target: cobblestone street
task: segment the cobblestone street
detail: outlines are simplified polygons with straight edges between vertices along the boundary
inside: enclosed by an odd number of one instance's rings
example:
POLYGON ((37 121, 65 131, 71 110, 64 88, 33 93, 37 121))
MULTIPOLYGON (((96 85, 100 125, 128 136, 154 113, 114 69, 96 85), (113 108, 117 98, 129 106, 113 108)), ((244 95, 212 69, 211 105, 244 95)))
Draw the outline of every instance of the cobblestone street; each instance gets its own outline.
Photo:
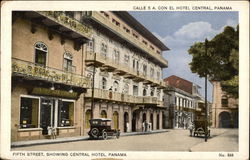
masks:
POLYGON ((27 151, 94 151, 98 150, 105 151, 184 151, 182 152, 189 151, 238 151, 238 129, 211 129, 211 138, 208 139, 208 142, 204 142, 204 138, 198 137, 189 137, 189 131, 181 129, 175 130, 170 129, 166 132, 162 133, 158 133, 145 135, 123 136, 119 139, 115 139, 111 138, 107 140, 85 140, 74 142, 63 143, 40 145, 36 145, 32 146, 22 147, 13 148, 12 150, 16 151, 20 150, 27 151))

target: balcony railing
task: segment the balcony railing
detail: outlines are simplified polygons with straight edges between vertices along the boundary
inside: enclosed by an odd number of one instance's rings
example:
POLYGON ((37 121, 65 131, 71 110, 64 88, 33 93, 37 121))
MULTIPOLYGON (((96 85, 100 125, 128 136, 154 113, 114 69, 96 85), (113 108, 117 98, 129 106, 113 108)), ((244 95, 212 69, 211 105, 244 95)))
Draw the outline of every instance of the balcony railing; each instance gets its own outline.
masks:
POLYGON ((31 77, 35 79, 45 80, 57 83, 61 83, 78 87, 89 88, 90 82, 89 78, 70 72, 64 71, 49 67, 43 67, 30 62, 14 58, 12 58, 12 73, 20 75, 20 76, 31 77))
POLYGON ((60 24, 70 29, 79 34, 83 35, 84 37, 91 38, 92 32, 91 28, 82 22, 80 22, 77 20, 71 17, 64 15, 66 14, 60 11, 38 11, 36 12, 60 24))
MULTIPOLYGON (((162 101, 157 100, 157 98, 155 97, 146 97, 136 96, 125 94, 123 94, 115 92, 111 92, 108 90, 101 89, 95 88, 94 90, 94 94, 93 98, 97 99, 108 100, 112 101, 128 103, 139 104, 153 104, 162 107, 164 106, 162 101)), ((85 97, 90 98, 92 98, 92 89, 88 89, 87 94, 86 92, 85 97)))
POLYGON ((126 77, 130 77, 138 81, 147 81, 154 84, 158 85, 160 87, 164 87, 165 85, 163 81, 162 80, 158 80, 153 78, 149 76, 147 76, 140 72, 133 69, 122 63, 117 62, 110 58, 99 53, 87 52, 86 58, 86 62, 94 62, 99 64, 99 66, 110 68, 116 72, 118 72, 127 73, 126 77))
POLYGON ((168 66, 168 62, 161 55, 157 53, 153 50, 140 41, 131 35, 126 32, 121 28, 117 26, 103 16, 102 17, 101 13, 93 11, 91 16, 90 17, 99 23, 101 23, 103 25, 107 28, 113 31, 117 35, 125 39, 132 44, 136 46, 142 50, 147 53, 152 57, 154 58, 163 65, 166 66, 168 66))

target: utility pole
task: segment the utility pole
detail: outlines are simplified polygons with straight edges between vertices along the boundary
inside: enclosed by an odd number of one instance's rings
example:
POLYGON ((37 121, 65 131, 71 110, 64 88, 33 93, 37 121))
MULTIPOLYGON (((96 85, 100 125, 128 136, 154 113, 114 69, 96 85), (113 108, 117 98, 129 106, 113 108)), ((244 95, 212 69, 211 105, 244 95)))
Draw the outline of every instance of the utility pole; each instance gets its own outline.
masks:
MULTIPOLYGON (((206 70, 205 77, 205 142, 207 142, 207 138, 208 128, 208 124, 207 109, 207 72, 206 70)), ((207 51, 208 45, 207 47, 208 43, 207 45, 208 41, 206 37, 205 42, 205 53, 207 58, 208 54, 207 56, 207 51)))
POLYGON ((92 97, 91 102, 91 118, 93 118, 94 112, 94 91, 95 77, 96 68, 95 65, 96 57, 96 53, 94 53, 94 65, 92 79, 92 92, 91 99, 92 97))

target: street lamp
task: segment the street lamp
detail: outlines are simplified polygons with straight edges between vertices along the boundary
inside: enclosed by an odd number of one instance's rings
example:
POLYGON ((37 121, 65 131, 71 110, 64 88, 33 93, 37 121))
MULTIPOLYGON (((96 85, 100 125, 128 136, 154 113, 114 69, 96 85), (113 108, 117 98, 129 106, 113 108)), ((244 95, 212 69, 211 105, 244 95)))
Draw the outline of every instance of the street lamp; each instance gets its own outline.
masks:
MULTIPOLYGON (((208 125, 207 122, 208 124, 207 115, 207 69, 206 67, 205 80, 205 142, 207 142, 207 137, 208 129, 208 125)), ((205 40, 205 54, 207 58, 207 56, 208 42, 207 37, 205 40)))

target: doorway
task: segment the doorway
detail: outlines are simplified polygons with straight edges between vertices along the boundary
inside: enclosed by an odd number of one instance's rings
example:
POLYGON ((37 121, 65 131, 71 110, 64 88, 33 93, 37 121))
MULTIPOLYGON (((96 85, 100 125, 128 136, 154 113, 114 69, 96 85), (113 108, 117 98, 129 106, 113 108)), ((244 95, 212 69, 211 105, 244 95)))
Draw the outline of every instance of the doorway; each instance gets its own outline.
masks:
POLYGON ((54 105, 55 101, 52 99, 42 98, 41 101, 40 118, 40 127, 43 129, 42 132, 43 135, 47 135, 48 133, 48 126, 52 127, 54 123, 54 115, 55 109, 54 105))

